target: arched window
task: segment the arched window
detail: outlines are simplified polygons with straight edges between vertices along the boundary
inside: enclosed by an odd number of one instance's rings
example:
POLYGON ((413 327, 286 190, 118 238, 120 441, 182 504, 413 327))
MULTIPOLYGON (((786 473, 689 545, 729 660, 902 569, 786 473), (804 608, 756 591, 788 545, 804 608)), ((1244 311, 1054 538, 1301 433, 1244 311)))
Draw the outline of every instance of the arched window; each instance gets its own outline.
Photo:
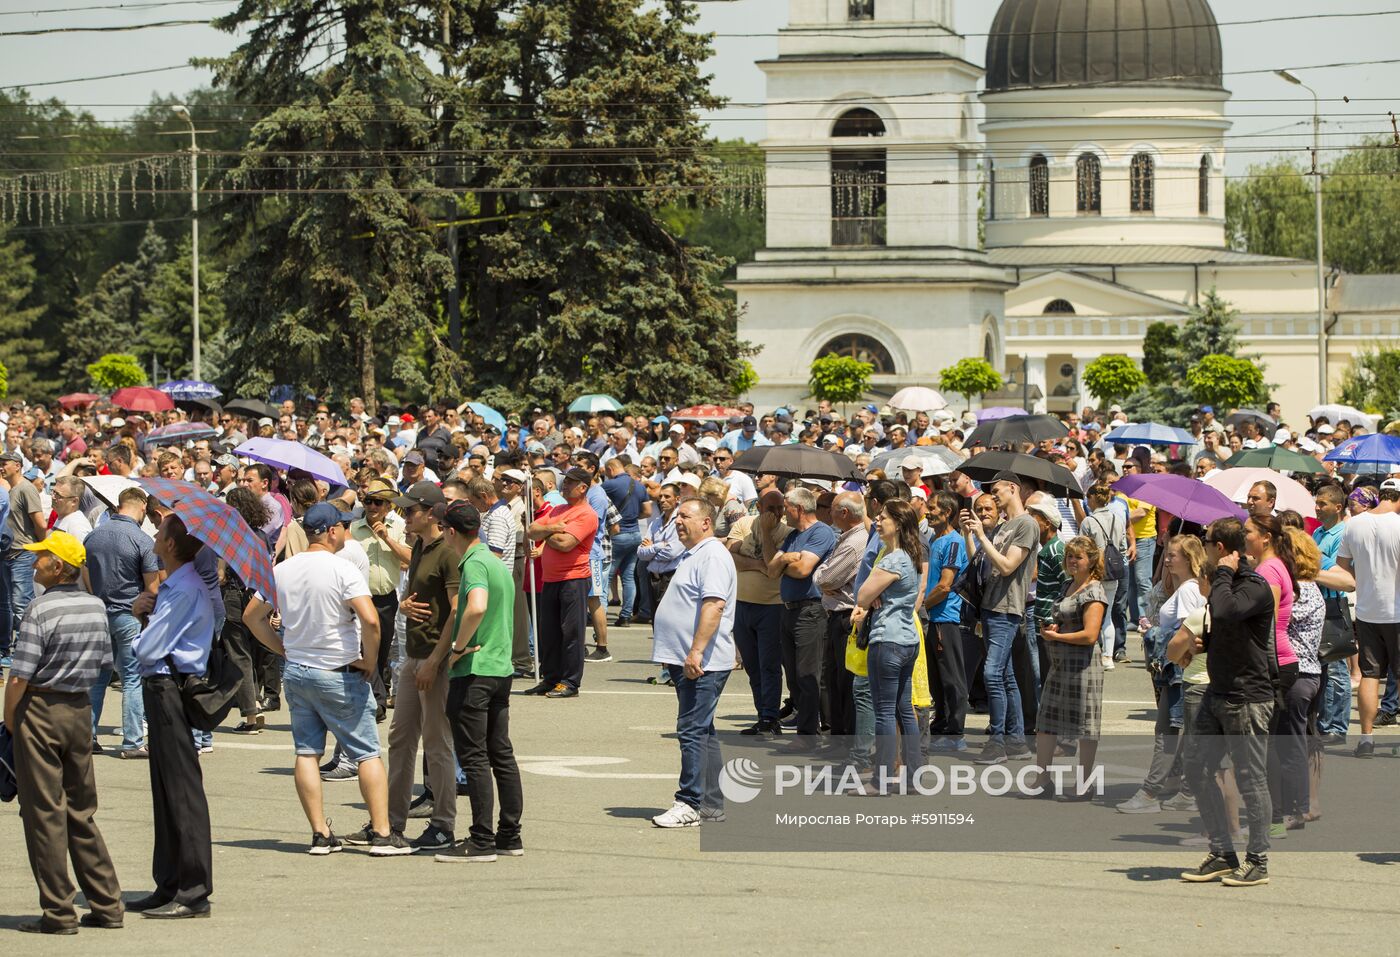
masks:
POLYGON ((1203 156, 1200 162, 1199 175, 1199 197, 1198 202, 1200 215, 1207 217, 1210 213, 1210 195, 1211 183, 1210 178, 1212 169, 1210 156, 1203 156))
POLYGON ((1030 215, 1034 217, 1044 217, 1049 215, 1049 177, 1048 160, 1044 155, 1038 154, 1031 158, 1029 169, 1029 181, 1030 215))
POLYGON ((848 8, 850 21, 867 21, 875 19, 875 0, 849 0, 848 8))
POLYGON ((1101 162, 1093 152, 1080 155, 1076 163, 1077 203, 1077 212, 1082 215, 1099 215, 1102 210, 1101 177, 1101 162))
POLYGON ((987 220, 996 220, 996 172, 994 160, 990 156, 987 160, 987 220))
POLYGON ((1130 169, 1130 210, 1135 213, 1151 213, 1154 209, 1154 162, 1150 154, 1140 153, 1132 158, 1130 169))
POLYGON ((818 353, 819 357, 834 354, 839 356, 856 358, 873 366, 875 375, 889 375, 896 374, 897 370, 890 352, 877 340, 869 336, 860 334, 847 334, 829 341, 818 353))
MULTIPOLYGON (((833 246, 884 246, 886 241, 886 151, 882 148, 863 147, 851 148, 833 149, 831 154, 833 246)), ((885 135, 885 127, 878 115, 869 109, 857 108, 844 113, 833 126, 832 138, 876 138, 885 135)))
POLYGON ((1055 314, 1067 314, 1071 315, 1076 314, 1075 306, 1067 300, 1063 299, 1055 299, 1048 303, 1044 310, 1044 314, 1048 315, 1055 314))

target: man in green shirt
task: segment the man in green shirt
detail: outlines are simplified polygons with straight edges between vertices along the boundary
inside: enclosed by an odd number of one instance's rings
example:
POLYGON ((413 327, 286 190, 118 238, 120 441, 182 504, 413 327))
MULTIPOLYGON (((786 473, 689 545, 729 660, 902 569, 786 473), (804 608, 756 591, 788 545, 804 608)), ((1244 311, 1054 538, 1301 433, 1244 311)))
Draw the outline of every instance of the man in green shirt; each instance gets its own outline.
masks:
POLYGON ((509 704, 512 674, 515 585, 511 570, 479 540, 480 512, 466 501, 456 501, 438 509, 446 547, 459 563, 459 583, 450 650, 450 682, 446 708, 459 764, 467 777, 472 819, 469 839, 434 858, 441 862, 494 862, 498 855, 523 856, 520 832, 523 799, 520 775, 509 736, 509 704), (493 780, 501 802, 499 823, 493 827, 493 780))

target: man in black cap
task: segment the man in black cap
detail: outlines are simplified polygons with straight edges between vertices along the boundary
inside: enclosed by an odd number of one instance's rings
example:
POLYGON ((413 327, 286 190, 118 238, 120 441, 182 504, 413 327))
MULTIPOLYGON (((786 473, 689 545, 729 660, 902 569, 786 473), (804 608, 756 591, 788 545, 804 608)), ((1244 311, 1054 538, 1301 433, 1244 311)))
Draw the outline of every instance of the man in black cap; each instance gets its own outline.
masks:
POLYGON ((537 645, 542 681, 525 693, 559 699, 577 696, 584 667, 584 641, 588 615, 588 595, 591 577, 590 552, 599 524, 597 514, 586 498, 593 476, 586 470, 575 466, 565 473, 560 490, 566 501, 565 506, 557 506, 529 526, 528 533, 532 541, 543 541, 544 547, 541 563, 543 587, 539 598, 537 645))
POLYGON ((727 433, 720 441, 721 446, 729 449, 736 454, 746 451, 755 446, 765 446, 773 444, 768 439, 758 433, 758 420, 750 414, 742 419, 738 428, 727 433))

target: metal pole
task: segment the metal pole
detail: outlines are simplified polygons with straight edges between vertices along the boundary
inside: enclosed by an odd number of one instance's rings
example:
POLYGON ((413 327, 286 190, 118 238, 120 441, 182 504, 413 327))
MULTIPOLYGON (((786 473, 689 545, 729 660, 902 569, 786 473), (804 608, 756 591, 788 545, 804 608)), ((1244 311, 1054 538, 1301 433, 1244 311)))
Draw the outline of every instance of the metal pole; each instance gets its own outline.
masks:
POLYGON ((192 236, 191 263, 192 287, 192 333, 193 337, 192 350, 192 375, 195 380, 202 381, 199 287, 198 174, 198 154, 195 128, 191 119, 190 125, 191 141, 191 190, 192 212, 191 226, 192 236))
POLYGON ((1328 347, 1326 323, 1326 292, 1324 266, 1323 177, 1320 154, 1320 107, 1317 93, 1308 88, 1314 99, 1314 141, 1313 160, 1315 185, 1315 203, 1318 303, 1318 331, 1319 404, 1325 405, 1328 401, 1329 386, 1328 377, 1328 347))

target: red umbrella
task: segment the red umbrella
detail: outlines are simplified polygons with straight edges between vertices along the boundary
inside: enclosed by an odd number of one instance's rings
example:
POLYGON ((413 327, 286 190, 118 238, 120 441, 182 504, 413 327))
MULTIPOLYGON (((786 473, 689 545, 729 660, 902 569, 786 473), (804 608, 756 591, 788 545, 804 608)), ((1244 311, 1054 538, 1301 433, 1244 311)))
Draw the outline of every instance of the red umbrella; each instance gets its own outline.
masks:
POLYGON ((76 409, 91 405, 101 400, 101 396, 96 394, 88 393, 74 393, 59 397, 57 401, 60 406, 66 409, 76 409))
POLYGON ((712 405, 701 405, 680 410, 674 413, 670 417, 672 421, 694 421, 698 422, 713 421, 723 421, 730 418, 743 415, 742 410, 712 405))
POLYGON ((152 412, 172 410, 175 406, 171 397, 161 390, 145 387, 128 387, 116 391, 112 397, 112 403, 129 412, 152 412))

